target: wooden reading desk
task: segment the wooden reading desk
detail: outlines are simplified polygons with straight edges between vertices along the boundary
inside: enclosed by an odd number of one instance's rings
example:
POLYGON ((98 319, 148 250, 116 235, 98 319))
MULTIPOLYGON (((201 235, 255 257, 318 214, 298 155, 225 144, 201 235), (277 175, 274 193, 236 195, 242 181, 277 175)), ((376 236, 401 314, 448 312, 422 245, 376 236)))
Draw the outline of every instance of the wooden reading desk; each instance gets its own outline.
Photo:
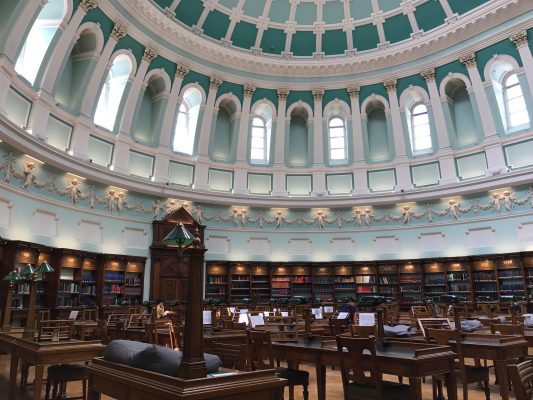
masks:
POLYGON ((20 334, 6 333, 0 333, 0 349, 11 356, 8 400, 14 399, 15 392, 17 388, 17 377, 19 362, 22 361, 35 366, 34 396, 34 400, 41 400, 41 396, 43 378, 44 366, 54 364, 84 362, 103 355, 105 348, 100 341, 91 341, 69 340, 57 342, 37 342, 22 338, 20 334))
MULTIPOLYGON (((421 382, 423 377, 438 374, 445 374, 449 400, 457 400, 456 378, 454 372, 454 364, 455 354, 449 346, 442 346, 393 340, 387 340, 384 345, 377 348, 378 367, 380 372, 391 375, 408 377, 411 388, 411 400, 422 400, 421 382)), ((323 346, 320 340, 314 341, 282 342, 272 342, 274 357, 285 359, 291 364, 304 362, 316 365, 318 400, 326 400, 326 365, 341 366, 336 346, 330 345, 323 346)))

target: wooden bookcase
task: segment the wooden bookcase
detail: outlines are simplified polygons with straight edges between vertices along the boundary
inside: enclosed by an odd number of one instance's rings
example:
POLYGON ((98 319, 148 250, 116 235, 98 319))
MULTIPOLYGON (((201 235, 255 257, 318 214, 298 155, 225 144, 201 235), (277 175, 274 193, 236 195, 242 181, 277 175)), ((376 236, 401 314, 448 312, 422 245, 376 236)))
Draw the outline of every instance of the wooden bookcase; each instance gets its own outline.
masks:
POLYGON ((444 294, 447 294, 447 290, 446 273, 445 264, 442 262, 423 262, 424 284, 424 294, 426 297, 437 296, 444 294))
POLYGON ((520 257, 517 255, 509 255, 507 256, 499 257, 495 260, 497 269, 498 288, 500 295, 509 295, 525 297, 526 293, 524 279, 524 271, 520 257))
POLYGON ((292 273, 291 283, 292 289, 292 296, 300 296, 312 298, 313 294, 313 283, 310 266, 294 265, 291 267, 292 273))
POLYGON ((250 283, 252 299, 255 303, 260 303, 268 301, 270 298, 271 289, 270 285, 270 268, 265 264, 252 264, 250 274, 250 283))
POLYGON ((338 265, 334 267, 334 294, 337 301, 341 299, 346 299, 351 297, 355 297, 355 283, 354 266, 350 265, 338 265))
POLYGON ((205 299, 217 299, 220 301, 227 302, 228 292, 228 266, 224 263, 216 262, 211 263, 207 263, 206 274, 206 280, 205 299))
POLYGON ((81 256, 75 252, 67 249, 59 249, 60 255, 60 262, 56 268, 59 273, 59 282, 57 299, 56 304, 56 308, 68 308, 79 307, 81 280, 82 282, 81 256))
POLYGON ((281 265, 277 265, 272 268, 271 285, 272 290, 271 293, 271 297, 275 299, 278 298, 289 298, 292 296, 291 285, 291 270, 289 266, 281 265))
POLYGON ((131 306, 141 305, 143 300, 144 274, 145 260, 142 258, 127 256, 126 259, 125 283, 124 300, 131 306))
POLYGON ((397 299, 399 290, 399 268, 397 264, 389 263, 384 264, 377 264, 378 278, 378 294, 384 296, 390 296, 397 299))
POLYGON ((97 289, 98 289, 97 283, 98 273, 98 261, 96 255, 87 254, 83 254, 81 264, 81 273, 80 300, 79 302, 81 306, 90 307, 96 306, 97 289))
POLYGON ((529 297, 533 292, 533 254, 524 254, 522 257, 522 261, 524 270, 525 282, 527 292, 526 292, 529 297))
POLYGON ((326 303, 333 302, 334 300, 334 282, 333 273, 332 269, 327 266, 323 264, 319 264, 321 265, 312 267, 313 289, 314 298, 318 303, 320 298, 320 302, 326 303))
POLYGON ((231 266, 230 273, 230 302, 233 304, 242 304, 245 298, 251 299, 250 288, 250 265, 242 263, 238 263, 231 266))
POLYGON ((487 301, 496 300, 498 296, 498 283, 496 271, 496 263, 486 259, 480 259, 478 260, 473 260, 471 264, 472 278, 473 298, 477 301, 487 301))
POLYGON ((422 299, 422 287, 423 283, 422 276, 422 269, 420 264, 410 262, 402 263, 399 268, 399 286, 400 296, 399 300, 401 305, 409 305, 419 303, 422 299))
POLYGON ((469 268, 469 263, 465 261, 451 261, 446 264, 447 279, 448 287, 448 293, 453 295, 457 295, 466 297, 470 300, 472 300, 472 289, 469 268))
POLYGON ((364 264, 355 266, 354 272, 355 278, 355 289, 357 296, 372 295, 376 295, 378 292, 378 285, 377 269, 375 265, 364 264))
POLYGON ((102 307, 117 307, 125 305, 125 280, 126 260, 123 256, 113 255, 106 255, 103 260, 103 282, 101 296, 101 303, 102 307))

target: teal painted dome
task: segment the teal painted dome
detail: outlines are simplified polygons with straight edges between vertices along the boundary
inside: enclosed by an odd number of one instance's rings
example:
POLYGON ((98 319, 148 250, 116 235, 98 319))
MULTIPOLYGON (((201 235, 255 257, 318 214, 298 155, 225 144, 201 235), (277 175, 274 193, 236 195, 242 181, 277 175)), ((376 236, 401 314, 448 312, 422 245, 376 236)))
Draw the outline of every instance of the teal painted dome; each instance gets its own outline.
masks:
POLYGON ((369 51, 417 38, 448 23, 454 16, 466 14, 489 0, 450 0, 444 3, 436 0, 249 0, 151 0, 168 17, 195 33, 225 46, 247 51, 260 55, 294 57, 309 57, 320 58, 329 56, 352 55, 359 52, 369 51))

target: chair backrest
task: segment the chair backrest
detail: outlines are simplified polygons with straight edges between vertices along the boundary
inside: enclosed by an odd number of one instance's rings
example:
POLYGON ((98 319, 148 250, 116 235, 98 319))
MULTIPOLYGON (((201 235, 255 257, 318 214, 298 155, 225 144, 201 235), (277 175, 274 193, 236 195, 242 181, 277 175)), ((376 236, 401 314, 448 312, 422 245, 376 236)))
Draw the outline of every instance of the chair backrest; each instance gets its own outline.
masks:
POLYGON ((417 312, 420 313, 420 312, 425 313, 428 311, 427 308, 427 306, 423 305, 424 306, 417 305, 419 306, 416 305, 412 306, 411 307, 411 315, 414 316, 415 316, 417 312))
POLYGON ((147 322, 149 322, 151 318, 151 314, 130 314, 128 320, 126 327, 129 328, 143 328, 147 322))
POLYGON ((445 329, 450 330, 451 326, 450 322, 448 318, 418 318, 417 321, 418 326, 423 336, 426 337, 426 331, 428 328, 441 329, 445 329))
POLYGON ((157 320, 153 322, 149 322, 145 324, 146 339, 149 343, 163 345, 170 348, 175 349, 180 348, 181 344, 179 338, 179 328, 175 327, 171 320, 165 319, 167 320, 157 320))
POLYGON ((515 335, 524 336, 524 325, 522 324, 491 324, 491 331, 493 334, 497 332, 498 332, 503 335, 515 335))
POLYGON ((516 400, 531 400, 533 397, 533 360, 527 360, 518 364, 512 364, 507 366, 507 372, 512 384, 513 389, 515 393, 516 400))
POLYGON ((377 332, 377 326, 375 325, 370 326, 358 325, 351 325, 351 331, 352 337, 363 337, 376 336, 377 332))
POLYGON ((38 310, 36 314, 36 324, 35 324, 37 331, 39 330, 41 322, 45 320, 50 320, 50 310, 38 310))
POLYGON ((128 315, 126 314, 117 314, 113 313, 108 315, 107 324, 108 327, 112 327, 116 326, 117 322, 122 321, 124 321, 128 319, 128 315))
POLYGON ((82 311, 82 320, 85 321, 97 321, 98 319, 98 309, 96 308, 92 308, 90 309, 86 309, 82 311))
POLYGON ((355 338, 339 335, 336 336, 337 348, 339 354, 341 374, 344 392, 351 384, 362 385, 374 385, 376 390, 376 400, 382 400, 381 385, 381 375, 378 371, 377 364, 375 338, 355 338), (371 358, 371 363, 363 363, 363 353, 369 353, 371 358))
POLYGON ((38 341, 50 341, 69 340, 73 338, 74 330, 74 320, 41 320, 38 335, 38 341))
POLYGON ((461 363, 461 366, 464 367, 464 358, 462 350, 461 341, 461 336, 458 330, 427 328, 426 331, 426 340, 429 341, 434 340, 439 345, 449 346, 450 341, 455 341, 456 345, 455 350, 461 363))
POLYGON ((272 344, 270 331, 250 330, 247 331, 248 339, 250 366, 252 370, 274 369, 274 361, 272 349, 272 344))
POLYGON ((220 342, 213 342, 213 354, 219 356, 223 367, 238 370, 247 371, 248 369, 247 354, 248 356, 248 344, 235 344, 220 342))
POLYGON ((275 329, 270 325, 269 330, 271 333, 274 341, 288 341, 297 342, 299 338, 299 333, 298 318, 295 314, 294 316, 280 317, 279 323, 277 324, 275 329))

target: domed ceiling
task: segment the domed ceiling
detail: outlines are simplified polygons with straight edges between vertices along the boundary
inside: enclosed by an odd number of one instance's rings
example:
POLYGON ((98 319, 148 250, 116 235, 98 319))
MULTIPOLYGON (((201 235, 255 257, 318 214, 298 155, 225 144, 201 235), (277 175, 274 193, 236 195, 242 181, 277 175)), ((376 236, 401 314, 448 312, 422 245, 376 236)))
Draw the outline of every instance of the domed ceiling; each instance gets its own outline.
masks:
POLYGON ((457 14, 462 15, 490 0, 151 0, 164 13, 197 34, 218 42, 223 46, 232 47, 262 55, 321 58, 327 56, 336 56, 371 50, 390 45, 417 37, 446 23, 447 19, 457 14))

